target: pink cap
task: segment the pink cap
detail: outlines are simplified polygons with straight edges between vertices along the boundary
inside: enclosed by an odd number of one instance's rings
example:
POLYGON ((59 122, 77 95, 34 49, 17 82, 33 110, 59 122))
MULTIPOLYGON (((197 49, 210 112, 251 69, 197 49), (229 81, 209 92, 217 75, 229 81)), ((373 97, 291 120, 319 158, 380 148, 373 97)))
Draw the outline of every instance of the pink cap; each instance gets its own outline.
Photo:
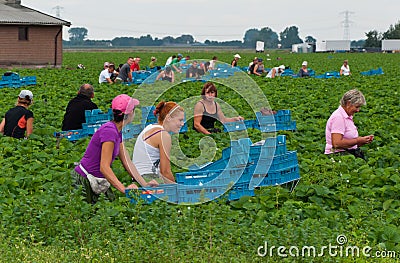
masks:
POLYGON ((111 106, 113 110, 120 110, 122 113, 127 114, 131 113, 134 110, 135 106, 139 105, 139 101, 136 99, 132 98, 129 96, 125 94, 121 94, 117 96, 112 100, 112 104, 111 106))

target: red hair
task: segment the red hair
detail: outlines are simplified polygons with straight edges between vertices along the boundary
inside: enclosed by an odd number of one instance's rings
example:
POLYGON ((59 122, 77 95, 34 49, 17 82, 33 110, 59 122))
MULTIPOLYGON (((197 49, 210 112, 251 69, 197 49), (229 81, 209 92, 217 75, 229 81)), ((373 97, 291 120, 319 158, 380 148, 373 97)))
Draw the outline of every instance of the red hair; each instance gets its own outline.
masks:
POLYGON ((154 113, 155 116, 158 116, 158 121, 162 123, 168 114, 172 115, 173 114, 178 110, 183 112, 184 110, 183 108, 176 103, 172 101, 167 102, 163 101, 162 101, 157 104, 156 108, 153 113, 154 113))

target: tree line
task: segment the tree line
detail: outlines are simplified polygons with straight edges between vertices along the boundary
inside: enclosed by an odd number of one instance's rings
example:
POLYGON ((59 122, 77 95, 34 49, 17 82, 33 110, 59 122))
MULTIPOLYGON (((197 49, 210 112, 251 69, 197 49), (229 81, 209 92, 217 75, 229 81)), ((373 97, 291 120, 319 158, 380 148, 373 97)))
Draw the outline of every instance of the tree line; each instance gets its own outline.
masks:
MULTIPOLYGON (((72 28, 68 30, 69 36, 69 41, 63 41, 65 46, 82 46, 105 47, 149 46, 193 46, 197 45, 200 46, 204 45, 211 46, 232 46, 246 48, 254 48, 257 41, 264 41, 266 49, 272 49, 280 47, 286 49, 291 48, 293 44, 306 43, 316 43, 317 40, 312 36, 306 36, 303 41, 299 36, 299 29, 295 26, 291 26, 286 28, 278 34, 268 27, 257 29, 256 28, 250 29, 245 32, 243 40, 220 41, 207 40, 203 43, 196 41, 192 35, 185 34, 175 38, 171 36, 167 36, 163 38, 154 38, 149 34, 138 38, 132 37, 117 37, 111 40, 87 40, 88 30, 83 27, 72 28)), ((384 32, 380 32, 373 30, 365 33, 366 39, 357 40, 351 42, 351 47, 359 48, 376 47, 381 47, 382 40, 387 39, 400 39, 400 21, 394 25, 390 25, 389 29, 384 32)))

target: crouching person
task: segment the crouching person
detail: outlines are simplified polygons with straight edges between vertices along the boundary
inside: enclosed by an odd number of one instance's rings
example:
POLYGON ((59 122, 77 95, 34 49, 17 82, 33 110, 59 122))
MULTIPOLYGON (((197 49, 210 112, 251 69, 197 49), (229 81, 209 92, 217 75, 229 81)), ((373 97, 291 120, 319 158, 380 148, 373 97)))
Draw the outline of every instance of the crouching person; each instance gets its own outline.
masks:
POLYGON ((102 125, 95 133, 92 137, 83 157, 80 162, 71 173, 73 180, 73 185, 77 188, 82 185, 82 190, 87 202, 93 204, 97 202, 100 194, 104 193, 109 200, 114 200, 115 196, 112 190, 111 185, 124 194, 127 188, 137 188, 137 186, 132 184, 126 188, 117 177, 111 167, 116 156, 119 156, 125 169, 133 178, 139 174, 127 155, 122 139, 122 130, 123 126, 131 122, 134 117, 134 109, 140 102, 125 94, 121 94, 114 98, 112 102, 113 120, 102 125))

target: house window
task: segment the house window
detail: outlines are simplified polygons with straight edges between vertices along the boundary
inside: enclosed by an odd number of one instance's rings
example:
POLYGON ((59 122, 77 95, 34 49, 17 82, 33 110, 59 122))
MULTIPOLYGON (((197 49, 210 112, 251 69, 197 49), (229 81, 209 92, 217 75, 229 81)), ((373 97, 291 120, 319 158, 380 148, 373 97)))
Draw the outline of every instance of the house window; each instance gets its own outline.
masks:
POLYGON ((27 41, 28 39, 28 27, 19 27, 19 33, 18 37, 20 38, 17 38, 21 41, 27 41))

